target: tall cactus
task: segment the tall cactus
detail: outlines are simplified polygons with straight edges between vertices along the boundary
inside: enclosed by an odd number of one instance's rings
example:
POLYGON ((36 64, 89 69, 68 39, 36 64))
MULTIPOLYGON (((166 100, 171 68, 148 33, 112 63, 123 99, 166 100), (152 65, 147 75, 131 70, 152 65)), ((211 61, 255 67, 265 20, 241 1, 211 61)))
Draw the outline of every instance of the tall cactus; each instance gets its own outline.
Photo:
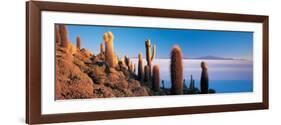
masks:
POLYGON ((148 40, 145 42, 146 46, 146 57, 147 63, 150 67, 151 65, 153 60, 154 60, 156 53, 156 45, 154 45, 152 54, 151 51, 151 44, 150 40, 148 40))
POLYGON ((171 94, 182 94, 183 92, 183 70, 182 53, 181 48, 177 45, 175 45, 172 50, 171 53, 171 59, 170 70, 172 86, 171 89, 171 94))
POLYGON ((100 53, 103 54, 104 54, 105 50, 104 45, 104 43, 101 43, 100 46, 100 53))
POLYGON ((191 76, 189 88, 190 90, 194 90, 195 88, 195 81, 193 79, 192 74, 191 76))
POLYGON ((148 73, 149 77, 149 80, 151 80, 151 75, 152 63, 155 57, 156 53, 156 45, 153 46, 153 51, 151 49, 151 44, 150 40, 146 40, 148 41, 145 41, 146 49, 146 56, 147 64, 149 67, 149 73, 148 71, 149 75, 148 73), (152 53, 150 52, 152 51, 152 53))
POLYGON ((76 41, 76 47, 79 52, 81 48, 81 40, 80 36, 77 36, 76 41))
POLYGON ((70 44, 70 40, 68 34, 68 30, 66 25, 59 25, 59 29, 61 40, 61 46, 65 48, 68 48, 70 44))
POLYGON ((144 77, 143 64, 142 57, 142 53, 140 52, 138 56, 138 80, 143 81, 144 77))
POLYGON ((144 80, 145 82, 149 81, 149 76, 150 78, 149 74, 149 71, 150 69, 148 65, 145 65, 144 70, 144 80))
POLYGON ((114 36, 112 32, 108 32, 104 33, 104 38, 103 36, 105 43, 105 60, 107 64, 111 67, 115 67, 118 62, 117 58, 114 51, 114 36))
POLYGON ((60 34, 59 25, 55 25, 55 39, 57 44, 60 45, 61 43, 61 38, 60 34))
POLYGON ((152 89, 156 92, 158 92, 160 89, 160 67, 158 65, 154 65, 153 68, 153 72, 152 83, 153 81, 152 85, 152 89))
POLYGON ((208 70, 207 63, 203 61, 204 62, 201 62, 202 73, 201 74, 201 79, 200 83, 201 91, 202 94, 207 94, 208 92, 209 87, 209 83, 208 70))

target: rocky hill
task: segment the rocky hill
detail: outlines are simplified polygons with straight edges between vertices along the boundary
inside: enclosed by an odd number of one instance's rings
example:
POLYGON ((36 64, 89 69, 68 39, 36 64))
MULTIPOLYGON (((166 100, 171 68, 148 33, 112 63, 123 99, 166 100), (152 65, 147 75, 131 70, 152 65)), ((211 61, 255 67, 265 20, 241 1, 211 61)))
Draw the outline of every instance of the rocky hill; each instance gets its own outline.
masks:
POLYGON ((65 49, 58 46, 57 45, 56 54, 56 99, 74 99, 89 98, 112 97, 116 97, 139 96, 146 96, 151 95, 150 89, 139 82, 136 78, 136 74, 130 72, 124 67, 114 68, 110 68, 104 61, 104 54, 100 54, 94 55, 88 50, 84 49, 73 54, 71 54, 65 49))
POLYGON ((66 26, 62 25, 56 27, 56 99, 72 99, 95 98, 118 97, 147 96, 154 95, 153 91, 147 86, 150 83, 146 82, 140 82, 136 73, 135 72, 135 65, 128 64, 129 57, 125 57, 126 60, 120 60, 118 61, 116 56, 116 62, 114 67, 109 65, 106 61, 104 44, 101 42, 101 48, 100 53, 94 54, 89 50, 84 48, 80 49, 81 44, 81 40, 79 36, 77 38, 77 44, 76 46, 71 43, 68 38, 68 32, 66 26))
MULTIPOLYGON (((142 60, 142 53, 140 52, 138 56, 138 66, 132 63, 127 55, 121 59, 115 54, 114 47, 114 36, 112 32, 105 32, 103 38, 104 42, 100 43, 100 53, 94 53, 85 48, 81 48, 82 44, 81 36, 77 36, 76 45, 73 45, 69 38, 67 27, 66 25, 56 25, 55 31, 56 51, 56 88, 55 93, 57 100, 62 99, 74 99, 97 98, 120 97, 150 96, 157 95, 199 94, 201 92, 194 86, 194 80, 191 79, 190 87, 188 88, 184 85, 185 81, 183 78, 183 68, 181 47, 177 46, 174 47, 171 52, 171 76, 172 88, 169 89, 165 88, 160 88, 160 67, 152 63, 155 58, 156 45, 151 45, 150 40, 145 41, 146 55, 145 55, 147 64, 145 65, 142 60), (136 68, 138 68, 138 72, 136 74, 136 68)), ((204 62, 202 69, 201 87, 205 88, 208 94, 208 77, 207 66, 204 62)), ((164 84, 162 80, 161 84, 164 84)))

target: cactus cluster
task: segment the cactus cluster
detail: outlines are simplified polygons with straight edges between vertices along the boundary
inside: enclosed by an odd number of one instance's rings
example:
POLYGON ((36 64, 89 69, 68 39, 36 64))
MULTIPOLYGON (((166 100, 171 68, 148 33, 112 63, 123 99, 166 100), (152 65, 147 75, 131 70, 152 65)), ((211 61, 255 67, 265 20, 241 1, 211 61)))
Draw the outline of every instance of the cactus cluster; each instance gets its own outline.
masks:
POLYGON ((61 25, 57 26, 59 27, 60 40, 61 44, 60 45, 65 48, 68 48, 70 44, 70 40, 68 34, 68 30, 66 25, 61 25))
MULTIPOLYGON (((66 25, 60 24, 58 25, 56 25, 55 28, 55 35, 56 39, 55 37, 56 44, 62 47, 63 48, 65 48, 66 52, 70 54, 73 54, 77 52, 78 51, 77 46, 73 45, 70 40, 68 34, 68 30, 66 25)), ((81 43, 80 44, 81 46, 81 43)))
POLYGON ((195 88, 195 81, 193 79, 192 75, 191 75, 189 88, 190 90, 194 90, 195 88))
MULTIPOLYGON (((201 62, 201 66, 202 70, 200 82, 200 90, 195 87, 195 82, 191 74, 190 78, 190 82, 189 87, 185 84, 187 82, 184 78, 183 56, 181 48, 177 45, 173 46, 171 51, 170 64, 171 90, 165 89, 164 80, 161 81, 163 89, 160 90, 160 65, 153 65, 153 62, 156 56, 156 45, 152 45, 150 40, 145 40, 146 56, 146 60, 147 64, 144 64, 143 60, 143 56, 141 52, 138 55, 138 67, 132 63, 131 59, 126 55, 123 60, 116 56, 114 49, 114 36, 112 32, 105 32, 103 37, 104 41, 100 45, 100 55, 99 60, 102 56, 102 61, 98 60, 98 61, 104 63, 105 67, 105 72, 108 76, 112 73, 114 73, 114 68, 119 71, 123 71, 130 80, 133 78, 139 80, 143 84, 150 88, 155 92, 161 95, 162 93, 166 94, 179 95, 184 93, 187 94, 200 94, 198 93, 206 94, 211 92, 209 91, 215 92, 215 90, 209 90, 209 86, 208 67, 206 62, 201 62)), ((67 52, 73 54, 74 50, 82 53, 86 49, 81 49, 81 45, 82 41, 80 36, 76 36, 76 48, 70 41, 68 34, 67 25, 55 25, 55 38, 56 44, 62 47, 62 48, 66 48, 67 52)))
POLYGON ((176 95, 184 93, 183 92, 183 70, 182 53, 181 48, 177 45, 175 45, 172 50, 171 53, 171 59, 170 70, 172 86, 171 89, 171 94, 176 94, 176 95))
POLYGON ((202 70, 200 83, 201 93, 203 94, 207 94, 209 89, 209 83, 208 70, 207 63, 203 61, 202 63, 201 61, 201 66, 202 70))
POLYGON ((127 55, 124 57, 124 61, 125 65, 130 72, 135 74, 136 69, 134 68, 136 68, 135 64, 133 64, 129 57, 127 55))
MULTIPOLYGON (((184 79, 183 57, 181 48, 177 45, 173 46, 171 53, 170 64, 171 90, 165 89, 164 80, 161 81, 163 88, 160 92, 160 65, 154 65, 153 67, 153 62, 156 56, 156 45, 152 45, 150 40, 145 40, 146 58, 147 65, 143 61, 143 56, 141 52, 138 55, 138 67, 136 67, 136 64, 133 64, 130 58, 126 55, 123 60, 117 57, 114 50, 114 36, 112 32, 105 32, 103 36, 104 41, 100 45, 100 55, 99 59, 103 57, 101 62, 105 64, 106 68, 105 71, 107 75, 115 72, 110 68, 114 68, 120 71, 127 73, 130 79, 133 78, 138 80, 142 83, 147 85, 149 87, 155 92, 167 94, 179 95, 184 93, 191 94, 196 94, 200 93, 205 94, 209 93, 209 86, 208 67, 206 62, 201 62, 202 74, 201 72, 200 89, 202 91, 195 87, 195 82, 191 74, 190 78, 190 82, 189 87, 184 83, 188 82, 184 79)), ((81 49, 81 45, 82 41, 80 36, 76 36, 76 47, 71 43, 68 34, 68 30, 66 25, 55 25, 55 40, 57 44, 63 48, 66 48, 67 52, 73 52, 79 51, 82 53, 86 49, 81 49)), ((211 90, 214 92, 216 90, 211 90)))
POLYGON ((112 32, 108 32, 104 33, 104 36, 103 36, 105 44, 105 58, 106 64, 107 62, 110 67, 115 67, 118 62, 117 58, 114 51, 114 36, 112 32))
MULTIPOLYGON (((153 81, 157 79, 156 78, 152 78, 156 75, 152 76, 151 70, 152 68, 152 62, 155 58, 156 52, 156 45, 153 46, 153 50, 152 48, 150 40, 146 40, 148 41, 145 41, 146 53, 146 57, 147 65, 143 65, 143 57, 141 51, 138 55, 138 68, 137 79, 142 82, 146 82, 147 85, 151 88, 153 88, 154 85, 152 84, 156 83, 153 81)), ((158 67, 155 69, 156 73, 158 70, 160 73, 160 69, 159 66, 155 66, 158 67)), ((160 75, 158 78, 159 83, 158 81, 159 86, 158 88, 160 87, 160 75)), ((134 67, 134 73, 136 69, 136 68, 135 64, 134 67)), ((160 89, 156 89, 154 89, 157 91, 160 89)), ((154 70, 154 66, 153 69, 154 70)), ((160 74, 159 72, 158 74, 160 74)))

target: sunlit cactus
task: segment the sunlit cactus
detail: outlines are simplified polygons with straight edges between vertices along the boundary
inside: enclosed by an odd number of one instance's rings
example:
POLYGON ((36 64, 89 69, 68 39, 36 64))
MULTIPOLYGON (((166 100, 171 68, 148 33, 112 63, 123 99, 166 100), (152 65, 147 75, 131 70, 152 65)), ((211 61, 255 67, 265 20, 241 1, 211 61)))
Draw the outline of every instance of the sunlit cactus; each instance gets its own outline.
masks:
POLYGON ((181 48, 177 45, 175 45, 172 50, 171 55, 171 59, 170 70, 172 86, 171 89, 171 94, 182 94, 183 92, 183 70, 182 53, 181 48))
POLYGON ((105 58, 106 64, 107 62, 110 67, 115 67, 118 62, 117 58, 114 51, 114 36, 112 32, 106 32, 103 37, 105 42, 105 58))
POLYGON ((149 72, 149 80, 151 80, 151 73, 152 63, 155 58, 156 52, 156 45, 153 46, 153 50, 151 50, 152 45, 151 44, 150 40, 146 40, 148 41, 145 41, 146 49, 146 55, 147 65, 148 65, 150 70, 149 70, 148 74, 149 72))
POLYGON ((158 65, 154 65, 153 68, 152 84, 152 87, 153 91, 158 92, 160 89, 160 67, 158 65))
POLYGON ((141 81, 143 81, 144 77, 143 64, 142 57, 142 53, 139 53, 138 58, 138 79, 141 81))
POLYGON ((152 54, 151 51, 151 44, 150 40, 148 40, 145 42, 146 46, 146 57, 147 63, 150 67, 151 65, 153 60, 154 60, 156 53, 156 45, 154 45, 152 54))
POLYGON ((61 40, 61 46, 65 48, 68 48, 70 43, 69 37, 68 34, 68 30, 66 25, 59 25, 59 29, 61 40))
POLYGON ((207 94, 208 93, 209 85, 208 69, 207 63, 203 61, 204 62, 201 62, 202 73, 201 74, 201 79, 200 83, 201 91, 202 94, 207 94))
POLYGON ((55 38, 56 42, 58 45, 61 44, 61 38, 60 34, 59 27, 57 24, 55 27, 55 38))
POLYGON ((76 41, 76 47, 79 52, 81 48, 81 40, 80 36, 77 36, 76 41))
POLYGON ((105 53, 104 43, 101 43, 100 46, 100 53, 103 54, 105 53))

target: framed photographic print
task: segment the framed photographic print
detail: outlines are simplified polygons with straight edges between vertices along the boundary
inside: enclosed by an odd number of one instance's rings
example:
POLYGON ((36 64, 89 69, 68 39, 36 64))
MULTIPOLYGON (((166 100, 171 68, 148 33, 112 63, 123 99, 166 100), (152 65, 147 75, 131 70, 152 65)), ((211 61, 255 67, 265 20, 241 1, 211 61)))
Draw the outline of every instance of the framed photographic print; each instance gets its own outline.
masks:
POLYGON ((31 124, 109 119, 158 116, 188 114, 247 110, 268 109, 268 16, 190 11, 144 8, 111 6, 83 4, 30 1, 26 4, 26 24, 27 28, 26 53, 26 122, 31 124))

